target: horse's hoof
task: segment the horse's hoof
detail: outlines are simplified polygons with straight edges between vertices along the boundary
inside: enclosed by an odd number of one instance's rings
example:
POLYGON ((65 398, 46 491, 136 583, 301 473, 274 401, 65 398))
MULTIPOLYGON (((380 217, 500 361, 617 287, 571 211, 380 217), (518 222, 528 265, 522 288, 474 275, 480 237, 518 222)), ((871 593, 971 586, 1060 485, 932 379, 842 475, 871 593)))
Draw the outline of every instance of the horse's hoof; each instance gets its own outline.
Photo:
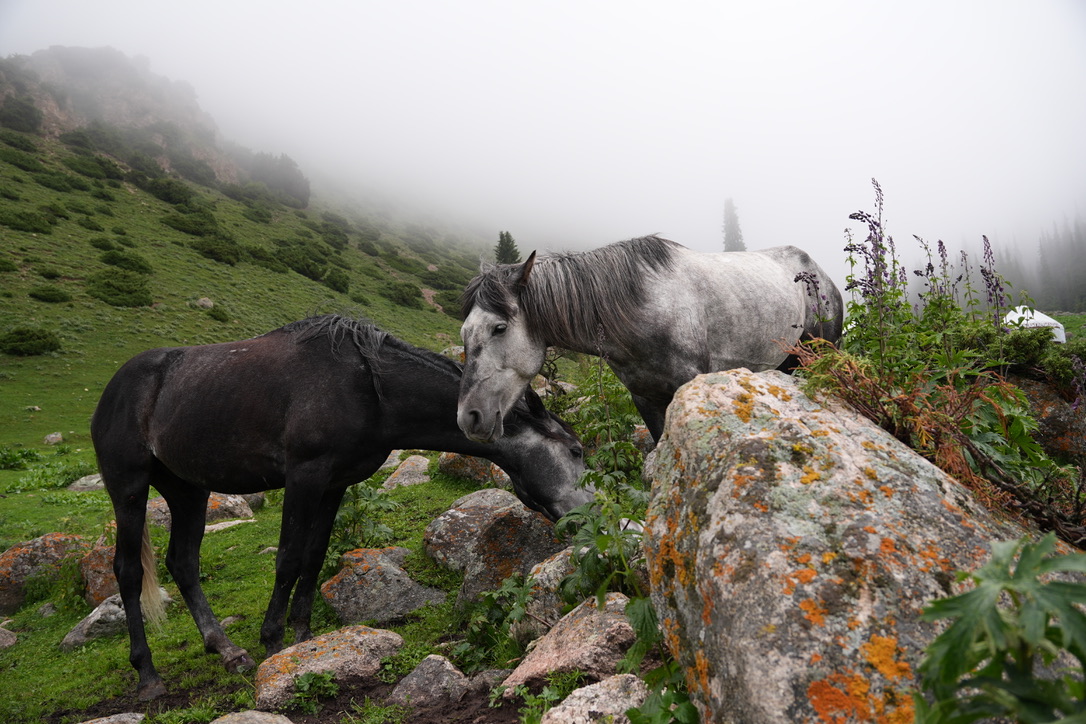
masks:
POLYGON ((248 671, 256 666, 255 662, 247 652, 241 651, 240 653, 230 658, 225 662, 225 666, 228 672, 233 673, 242 673, 248 671))
POLYGON ((163 682, 159 679, 139 686, 137 694, 140 701, 149 701, 157 698, 167 693, 163 682))

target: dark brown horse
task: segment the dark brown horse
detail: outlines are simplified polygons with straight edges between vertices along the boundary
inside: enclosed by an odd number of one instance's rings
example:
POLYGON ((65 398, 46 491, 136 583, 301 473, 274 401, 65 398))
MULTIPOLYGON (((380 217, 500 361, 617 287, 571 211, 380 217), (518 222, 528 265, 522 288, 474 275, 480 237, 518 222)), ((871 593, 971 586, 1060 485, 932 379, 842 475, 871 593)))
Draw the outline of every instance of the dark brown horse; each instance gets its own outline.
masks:
POLYGON ((517 495, 526 505, 555 519, 593 497, 576 484, 583 470, 581 443, 567 425, 547 411, 533 391, 523 395, 513 414, 507 436, 488 445, 467 440, 457 427, 456 413, 461 367, 444 357, 412 347, 368 324, 334 315, 298 321, 259 337, 237 342, 146 351, 123 365, 105 389, 92 419, 91 432, 101 471, 117 517, 117 542, 114 568, 128 620, 131 664, 138 670, 140 698, 149 699, 166 692, 147 644, 143 614, 153 615, 158 598, 153 555, 146 536, 145 513, 149 487, 157 488, 171 509, 172 525, 166 563, 201 633, 206 651, 220 653, 229 671, 254 665, 250 654, 227 638, 199 585, 199 554, 210 491, 238 494, 285 488, 275 582, 260 639, 269 655, 282 649, 288 603, 296 642, 310 638, 310 616, 318 576, 336 514, 346 488, 373 475, 394 448, 429 449, 486 457, 509 473, 517 495))

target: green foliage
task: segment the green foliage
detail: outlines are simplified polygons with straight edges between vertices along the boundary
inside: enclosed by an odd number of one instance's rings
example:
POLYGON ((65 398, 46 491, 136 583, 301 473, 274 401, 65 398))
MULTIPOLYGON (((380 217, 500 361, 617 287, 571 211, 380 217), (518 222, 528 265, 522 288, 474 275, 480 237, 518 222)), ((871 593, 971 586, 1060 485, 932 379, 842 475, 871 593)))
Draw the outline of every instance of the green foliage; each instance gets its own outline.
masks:
POLYGON ((231 318, 229 312, 221 305, 215 305, 207 311, 208 316, 221 323, 229 322, 231 318))
POLYGON ((95 179, 113 179, 120 180, 124 178, 124 172, 116 163, 107 158, 89 155, 77 155, 64 158, 62 162, 70 169, 84 176, 95 179))
POLYGON ((400 281, 390 281, 378 289, 378 293, 383 297, 400 306, 412 309, 421 309, 423 305, 419 288, 410 282, 400 281))
POLYGON ((87 280, 87 291, 89 295, 116 307, 131 307, 150 306, 153 302, 146 276, 132 271, 112 267, 91 275, 87 280))
POLYGON ((171 213, 163 216, 162 223, 186 234, 201 237, 219 235, 221 232, 217 219, 207 208, 199 210, 193 210, 188 213, 171 213))
POLYGON ((500 231, 498 242, 494 250, 496 261, 501 264, 511 264, 521 262, 520 253, 510 232, 506 231, 500 231))
POLYGON ((505 579, 497 590, 482 593, 470 610, 467 623, 465 640, 453 649, 452 656, 465 672, 472 673, 491 668, 503 668, 523 655, 528 642, 516 636, 514 632, 515 625, 524 619, 534 583, 533 579, 515 575, 505 579))
POLYGON ((72 301, 72 296, 66 290, 54 285, 43 285, 32 288, 27 294, 36 300, 48 303, 60 303, 72 301))
POLYGON ((16 131, 32 133, 36 133, 40 130, 43 118, 43 112, 35 106, 32 98, 24 95, 13 95, 7 97, 0 108, 0 125, 16 131))
MULTIPOLYGON (((539 693, 533 693, 526 685, 519 685, 514 688, 514 694, 525 702, 519 711, 521 724, 539 724, 544 714, 550 709, 563 700, 576 689, 583 685, 586 677, 581 671, 571 672, 553 672, 548 674, 546 678, 547 682, 539 693)), ((496 704, 497 700, 496 696, 492 696, 492 707, 496 704)))
POLYGON ((166 177, 152 179, 144 185, 145 190, 161 200, 174 205, 190 204, 197 194, 186 184, 180 180, 166 177))
POLYGON ((15 494, 31 491, 56 490, 64 488, 79 479, 96 471, 95 465, 85 460, 69 460, 62 456, 54 456, 41 463, 30 468, 26 475, 21 476, 14 482, 6 486, 5 493, 15 494))
POLYGON ((19 267, 16 263, 9 259, 8 258, 0 257, 0 272, 11 272, 18 271, 19 267))
POLYGON ((295 690, 291 698, 284 708, 298 710, 306 714, 313 715, 317 714, 320 709, 319 700, 323 698, 332 698, 338 695, 339 687, 332 672, 315 672, 311 671, 303 674, 294 681, 295 690))
POLYGON ((331 268, 321 281, 326 286, 335 291, 345 294, 349 292, 350 283, 348 274, 341 269, 335 268, 331 268))
POLYGON ((9 148, 0 148, 0 161, 5 162, 22 170, 33 173, 37 173, 45 171, 45 166, 31 153, 25 152, 17 149, 8 147, 9 148))
POLYGON ((1086 584, 1042 579, 1061 572, 1086 573, 1086 554, 1054 555, 1056 536, 1049 534, 1035 544, 1024 540, 993 543, 992 559, 983 567, 968 576, 976 586, 963 594, 935 601, 923 612, 925 621, 949 620, 953 623, 931 643, 919 668, 923 689, 934 699, 931 705, 920 695, 915 696, 917 721, 929 724, 968 722, 1002 716, 1027 723, 1082 721, 1086 714, 1086 693, 1082 677, 1086 666, 1086 616, 1078 607, 1086 598, 1086 584), (1057 665, 1060 654, 1071 656, 1078 664, 1057 678, 1041 678, 1036 667, 1057 665))
POLYGON ((991 507, 1026 511, 1043 525, 1074 530, 1079 504, 1074 472, 1050 460, 1031 437, 1036 427, 1023 394, 998 374, 1016 365, 1029 367, 1046 355, 1050 337, 1027 330, 1004 333, 1002 320, 1009 306, 1006 283, 994 268, 994 257, 986 238, 980 274, 984 297, 972 285, 968 258, 963 253, 961 274, 949 260, 945 245, 940 241, 934 257, 926 243, 918 239, 928 256, 927 268, 914 272, 925 284, 916 308, 909 300, 906 271, 898 260, 894 243, 882 225, 882 193, 876 182, 876 213, 857 212, 850 217, 868 225, 866 241, 846 245, 851 267, 847 289, 853 292, 841 350, 819 339, 797 349, 808 385, 835 395, 975 491, 991 507))
POLYGON ((61 343, 56 334, 48 330, 28 327, 17 327, 0 336, 0 352, 15 356, 35 356, 44 355, 61 349, 61 343))
POLYGON ((232 266, 236 265, 242 258, 243 250, 233 238, 217 234, 194 239, 189 242, 189 246, 202 255, 215 261, 232 266))
POLYGON ((340 556, 345 552, 359 548, 378 548, 388 545, 392 537, 392 530, 381 522, 385 514, 398 508, 399 504, 392 500, 385 491, 363 482, 349 487, 337 512, 328 549, 325 557, 324 570, 327 575, 331 575, 337 569, 340 556))
POLYGON ((11 229, 30 233, 51 234, 53 230, 53 222, 45 215, 38 212, 5 208, 0 208, 0 226, 5 226, 11 229))
POLYGON ((99 259, 102 263, 122 269, 141 274, 149 274, 153 273, 153 269, 149 262, 143 257, 137 253, 133 252, 126 252, 111 250, 100 255, 99 259))
POLYGON ((28 463, 38 462, 41 458, 41 454, 35 450, 31 449, 8 446, 2 446, 0 449, 0 469, 5 470, 21 470, 26 469, 28 463))
POLYGON ((37 152, 38 148, 34 141, 21 133, 5 129, 0 129, 0 142, 6 145, 21 151, 32 154, 37 152))

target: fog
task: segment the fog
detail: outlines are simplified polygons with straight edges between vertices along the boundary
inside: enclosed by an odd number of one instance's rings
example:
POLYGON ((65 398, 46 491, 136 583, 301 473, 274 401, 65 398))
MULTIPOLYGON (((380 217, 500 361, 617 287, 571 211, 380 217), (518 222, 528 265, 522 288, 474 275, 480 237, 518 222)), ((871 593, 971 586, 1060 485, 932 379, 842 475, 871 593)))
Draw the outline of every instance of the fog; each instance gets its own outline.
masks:
POLYGON ((259 151, 288 154, 311 179, 318 196, 334 178, 357 194, 381 193, 435 217, 467 218, 487 234, 509 229, 521 250, 586 248, 655 231, 700 250, 721 250, 723 202, 733 198, 748 249, 792 242, 809 250, 840 282, 844 277, 843 232, 851 212, 873 207, 872 176, 886 193, 886 220, 900 247, 914 234, 958 248, 987 234, 998 246, 1016 245, 1028 255, 1040 232, 1086 211, 1086 5, 1078 0, 973 0, 885 3, 853 2, 455 2, 272 1, 0 0, 0 55, 27 54, 54 45, 111 48, 148 59, 152 73, 189 83, 225 138, 259 151))

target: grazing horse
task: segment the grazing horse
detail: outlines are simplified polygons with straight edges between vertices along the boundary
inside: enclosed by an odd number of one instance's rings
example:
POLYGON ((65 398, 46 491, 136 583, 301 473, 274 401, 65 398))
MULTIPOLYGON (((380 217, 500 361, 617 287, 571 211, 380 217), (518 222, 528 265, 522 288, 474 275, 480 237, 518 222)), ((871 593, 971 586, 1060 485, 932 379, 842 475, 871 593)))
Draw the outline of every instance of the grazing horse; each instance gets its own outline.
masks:
POLYGON ((106 387, 92 419, 91 432, 101 472, 117 518, 115 570, 128 623, 131 664, 138 670, 140 699, 151 699, 166 692, 147 645, 143 616, 161 607, 144 517, 149 487, 156 487, 171 509, 172 525, 166 563, 200 631, 206 651, 220 653, 229 671, 254 665, 248 653, 228 639, 211 610, 199 584, 199 553, 210 491, 238 494, 285 488, 274 588, 261 630, 261 641, 270 655, 282 648, 288 599, 296 643, 311 637, 310 616, 316 585, 337 510, 347 487, 372 476, 395 448, 430 449, 486 457, 509 473, 517 495, 526 505, 555 519, 593 497, 577 484, 584 467, 580 442, 570 428, 544 408, 534 391, 521 395, 510 416, 510 435, 489 445, 467 440, 454 421, 461 367, 439 355, 413 347, 368 324, 333 315, 299 321, 247 341, 144 351, 123 365, 106 387))
POLYGON ((603 357, 628 390, 655 441, 662 435, 666 409, 678 387, 702 373, 744 367, 757 371, 795 367, 786 350, 802 339, 821 337, 835 342, 841 335, 843 308, 840 291, 808 254, 793 246, 782 246, 754 252, 698 253, 656 235, 617 243, 590 252, 548 255, 537 259, 534 251, 525 263, 488 265, 468 285, 463 296, 464 321, 461 330, 466 356, 458 407, 458 424, 468 437, 482 442, 501 438, 504 418, 529 382, 541 370, 548 345, 603 357))

